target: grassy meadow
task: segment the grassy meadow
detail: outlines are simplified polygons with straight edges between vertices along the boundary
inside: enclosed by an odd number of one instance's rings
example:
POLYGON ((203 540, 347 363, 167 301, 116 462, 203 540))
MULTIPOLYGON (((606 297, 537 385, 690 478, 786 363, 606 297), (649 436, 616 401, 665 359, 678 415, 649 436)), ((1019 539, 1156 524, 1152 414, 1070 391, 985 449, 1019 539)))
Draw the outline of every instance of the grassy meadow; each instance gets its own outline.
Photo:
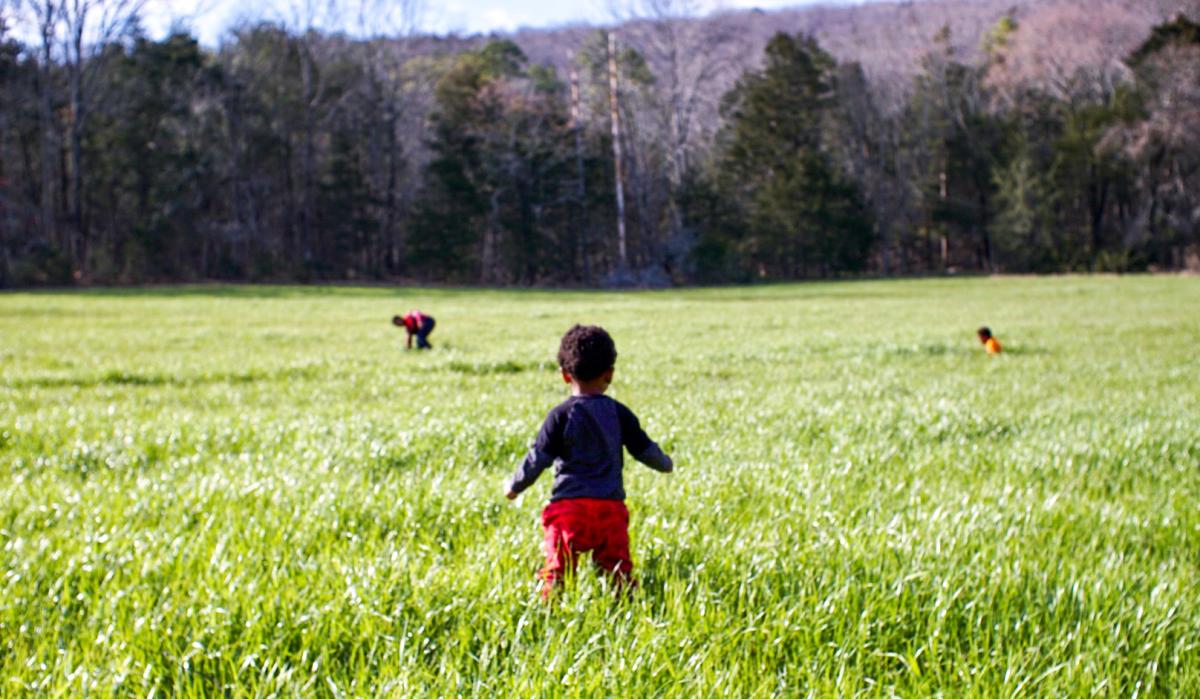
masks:
POLYGON ((633 293, 393 289, 216 287, 0 294, 0 696, 761 696, 1200 696, 1200 279, 1176 277, 1064 277, 890 281, 633 293), (626 460, 632 546, 640 588, 630 600, 617 599, 590 570, 549 609, 537 599, 541 509, 552 479, 545 476, 515 504, 503 500, 504 483, 549 409, 566 396, 552 361, 560 334, 574 321, 606 325, 620 351, 612 395, 630 406, 678 464, 666 477, 626 460), (389 318, 416 306, 437 317, 433 353, 408 352, 389 318), (972 333, 981 323, 992 326, 1007 352, 987 358, 972 333))

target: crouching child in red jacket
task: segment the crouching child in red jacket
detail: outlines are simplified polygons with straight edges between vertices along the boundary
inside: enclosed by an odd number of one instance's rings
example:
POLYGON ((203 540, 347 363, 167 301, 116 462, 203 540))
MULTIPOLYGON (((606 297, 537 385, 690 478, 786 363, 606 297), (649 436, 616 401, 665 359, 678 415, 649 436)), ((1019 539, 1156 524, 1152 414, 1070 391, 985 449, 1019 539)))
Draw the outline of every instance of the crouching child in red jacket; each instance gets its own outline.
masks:
POLYGON ((643 431, 636 416, 626 406, 604 395, 613 378, 616 352, 612 338, 600 327, 575 325, 563 336, 557 356, 564 381, 571 385, 571 396, 549 412, 530 450, 511 480, 506 495, 511 500, 531 485, 548 466, 555 466, 550 502, 542 512, 544 567, 541 572, 543 598, 547 598, 568 573, 574 573, 577 556, 590 550, 594 564, 621 585, 633 583, 623 479, 623 447, 638 461, 664 474, 673 471, 673 461, 643 431))
POLYGON ((428 336, 433 330, 436 324, 434 318, 418 310, 414 309, 404 316, 397 315, 393 317, 392 321, 395 326, 402 327, 406 330, 406 349, 411 350, 414 336, 416 337, 418 349, 431 349, 432 345, 428 341, 428 336))

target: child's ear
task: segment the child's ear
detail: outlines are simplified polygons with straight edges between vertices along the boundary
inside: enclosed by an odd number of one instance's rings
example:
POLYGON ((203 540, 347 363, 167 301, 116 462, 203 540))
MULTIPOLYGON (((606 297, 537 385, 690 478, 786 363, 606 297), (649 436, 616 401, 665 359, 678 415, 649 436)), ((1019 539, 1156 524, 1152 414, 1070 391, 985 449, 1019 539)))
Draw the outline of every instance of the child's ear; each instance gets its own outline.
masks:
POLYGON ((561 370, 561 375, 564 383, 571 383, 572 381, 571 375, 565 370, 561 370))
POLYGON ((615 370, 615 367, 610 367, 603 376, 605 384, 608 384, 612 382, 615 370))

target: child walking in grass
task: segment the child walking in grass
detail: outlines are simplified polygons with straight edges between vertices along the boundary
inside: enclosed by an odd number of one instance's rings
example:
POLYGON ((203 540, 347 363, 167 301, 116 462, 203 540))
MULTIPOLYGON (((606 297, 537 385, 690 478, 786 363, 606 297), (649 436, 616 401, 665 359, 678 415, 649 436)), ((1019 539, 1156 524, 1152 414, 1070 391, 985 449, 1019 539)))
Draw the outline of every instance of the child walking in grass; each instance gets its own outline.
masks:
POLYGON ((618 585, 630 583, 633 564, 629 552, 628 519, 622 476, 624 447, 638 461, 664 474, 673 471, 673 461, 643 431, 635 414, 623 404, 604 395, 613 378, 616 352, 612 337, 601 327, 575 325, 562 337, 558 357, 563 380, 571 385, 571 396, 549 412, 532 447, 511 480, 506 495, 511 501, 533 484, 545 468, 554 465, 554 479, 549 503, 542 512, 544 566, 541 572, 543 596, 547 598, 567 574, 574 572, 577 555, 590 551, 595 565, 613 578, 618 585))

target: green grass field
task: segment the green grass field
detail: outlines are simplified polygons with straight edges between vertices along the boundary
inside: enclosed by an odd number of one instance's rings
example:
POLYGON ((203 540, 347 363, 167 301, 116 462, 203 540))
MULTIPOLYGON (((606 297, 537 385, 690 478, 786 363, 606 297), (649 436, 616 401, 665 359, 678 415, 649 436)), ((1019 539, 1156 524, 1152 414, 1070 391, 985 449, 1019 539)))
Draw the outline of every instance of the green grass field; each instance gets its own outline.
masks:
POLYGON ((1200 278, 1067 278, 872 282, 639 293, 588 293, 238 287, 0 294, 0 695, 255 696, 1200 696, 1200 278), (589 571, 549 610, 537 600, 541 509, 552 480, 545 476, 515 504, 503 500, 504 483, 548 410, 566 395, 553 363, 559 335, 574 321, 601 323, 613 333, 620 353, 612 395, 630 405, 678 465, 668 477, 626 461, 638 593, 620 601, 589 571), (434 353, 405 353, 390 316, 418 306, 438 318, 434 353), (1006 346, 1002 357, 985 357, 972 333, 986 322, 1006 346))

